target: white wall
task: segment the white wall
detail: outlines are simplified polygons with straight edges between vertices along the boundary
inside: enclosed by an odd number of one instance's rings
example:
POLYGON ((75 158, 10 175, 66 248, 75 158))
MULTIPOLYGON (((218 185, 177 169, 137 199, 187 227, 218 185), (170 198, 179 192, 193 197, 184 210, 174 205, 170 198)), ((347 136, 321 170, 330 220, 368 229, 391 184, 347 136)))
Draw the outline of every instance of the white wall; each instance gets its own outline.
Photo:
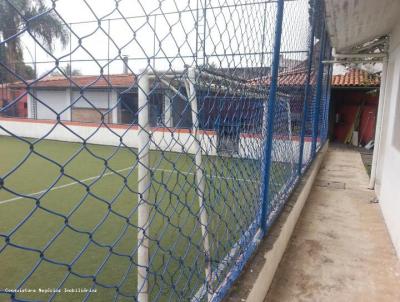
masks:
MULTIPOLYGON (((70 106, 70 100, 68 96, 67 90, 36 90, 36 98, 41 102, 37 101, 37 119, 50 119, 55 120, 58 114, 62 112, 61 117, 62 120, 67 120, 67 121, 71 120, 71 109, 67 107, 70 106), (50 107, 51 109, 47 108, 50 107), (64 109, 68 108, 67 110, 64 109)), ((32 97, 28 99, 32 102, 32 97)), ((32 104, 28 104, 29 107, 32 104)))
POLYGON ((27 116, 29 119, 33 119, 34 118, 33 97, 31 94, 27 94, 27 116))
MULTIPOLYGON (((22 137, 33 138, 43 138, 47 139, 71 142, 82 142, 77 135, 73 135, 72 131, 85 139, 88 143, 106 145, 114 145, 116 146, 120 144, 120 137, 123 137, 123 143, 129 147, 137 148, 138 144, 138 135, 139 131, 137 127, 128 129, 128 126, 120 125, 110 125, 111 131, 105 127, 98 128, 96 125, 92 124, 83 125, 75 122, 64 123, 71 131, 68 131, 64 126, 58 125, 53 129, 54 123, 47 121, 35 121, 0 118, 0 125, 14 134, 22 137)), ((166 129, 161 129, 155 128, 152 132, 151 140, 152 138, 151 149, 179 152, 192 153, 196 152, 195 146, 193 142, 193 135, 186 130, 178 131, 172 133, 166 129)), ((200 135, 202 151, 210 155, 216 155, 216 144, 217 146, 216 136, 211 133, 200 135)), ((10 135, 1 130, 0 129, 0 135, 10 135)))
POLYGON ((395 129, 396 124, 396 120, 400 118, 398 105, 400 107, 400 20, 391 37, 389 54, 388 71, 386 83, 385 106, 383 114, 383 120, 381 142, 381 146, 379 152, 377 171, 376 190, 387 227, 398 255, 400 258, 400 147, 400 131, 395 129))
MULTIPOLYGON (((296 136, 293 140, 275 138, 273 144, 272 157, 272 161, 278 162, 295 163, 299 162, 299 158, 300 142, 296 136)), ((246 135, 241 135, 240 139, 239 148, 239 156, 246 158, 259 159, 262 157, 263 147, 263 139, 246 135)), ((311 155, 311 141, 307 139, 304 143, 303 157, 303 161, 308 160, 311 155)))
MULTIPOLYGON (((84 139, 91 138, 86 142, 91 143, 105 145, 119 145, 121 135, 123 138, 123 143, 129 147, 137 148, 138 144, 138 135, 139 131, 137 127, 128 129, 128 126, 122 125, 110 125, 111 131, 105 127, 98 128, 96 124, 88 124, 84 125, 76 122, 63 122, 67 127, 84 139)), ((62 141, 75 142, 82 142, 77 135, 75 135, 59 124, 50 132, 55 123, 47 121, 36 121, 21 119, 14 119, 0 118, 0 125, 9 131, 16 135, 29 138, 43 138, 62 141)), ((166 128, 153 128, 151 137, 152 141, 151 145, 151 149, 178 152, 186 152, 194 154, 196 151, 193 141, 193 136, 187 129, 176 130, 172 133, 166 128)), ((280 138, 274 139, 274 151, 272 157, 273 161, 281 162, 296 163, 298 159, 299 141, 295 138, 291 141, 280 138)), ((239 156, 243 158, 260 159, 262 155, 262 137, 241 135, 239 145, 239 156)), ((212 131, 206 131, 205 133, 199 134, 201 142, 201 146, 204 154, 213 156, 217 155, 217 135, 212 131)), ((308 160, 311 150, 311 141, 306 141, 304 149, 304 158, 308 160)), ((0 135, 9 135, 5 132, 0 130, 0 135)))
MULTIPOLYGON (((105 109, 112 108, 116 105, 118 94, 115 90, 109 92, 105 90, 86 90, 81 98, 80 91, 73 90, 71 93, 70 89, 62 89, 58 90, 54 89, 36 89, 35 93, 37 98, 42 102, 37 102, 37 119, 44 119, 55 120, 57 115, 55 114, 63 112, 60 119, 67 121, 71 121, 71 102, 73 103, 72 107, 81 108, 93 108, 89 103, 89 102, 97 108, 100 109, 105 109), (69 108, 64 112, 62 111, 67 108, 69 108), (46 105, 52 109, 47 108, 46 105)), ((33 96, 28 96, 28 117, 33 118, 32 106, 33 96)), ((115 108, 112 112, 112 122, 118 122, 118 108, 115 108)))
POLYGON ((107 109, 112 106, 113 101, 112 100, 114 96, 113 91, 99 90, 98 89, 94 90, 86 89, 81 96, 80 91, 72 90, 72 97, 73 107, 82 108, 92 108, 94 106, 99 109, 107 109), (89 102, 92 104, 90 106, 89 102))

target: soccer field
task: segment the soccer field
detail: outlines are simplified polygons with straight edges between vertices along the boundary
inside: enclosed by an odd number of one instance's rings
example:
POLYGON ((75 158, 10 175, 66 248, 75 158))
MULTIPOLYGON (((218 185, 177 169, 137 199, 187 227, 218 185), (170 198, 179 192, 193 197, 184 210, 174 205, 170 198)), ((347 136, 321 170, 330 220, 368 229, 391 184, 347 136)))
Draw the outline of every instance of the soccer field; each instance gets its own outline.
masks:
MULTIPOLYGON (((18 293, 16 298, 30 300, 79 301, 87 298, 91 301, 131 300, 135 296, 137 284, 137 248, 138 162, 137 149, 42 140, 38 142, 0 136, 0 174, 4 183, 0 191, 0 235, 3 239, 0 244, 0 288, 51 289, 61 288, 61 293, 18 293), (65 293, 63 289, 75 289, 79 288, 96 289, 94 293, 65 293)), ((196 191, 194 156, 188 154, 156 151, 150 151, 151 174, 151 184, 149 188, 150 222, 149 234, 150 242, 150 261, 149 278, 150 294, 153 299, 175 300, 179 297, 193 297, 203 284, 205 260, 202 243, 199 216, 199 202, 196 191)), ((206 183, 204 197, 209 219, 208 232, 211 244, 211 257, 213 266, 218 266, 247 229, 259 212, 260 164, 258 160, 203 156, 206 183)), ((0 300, 9 298, 9 294, 0 294, 0 300)))

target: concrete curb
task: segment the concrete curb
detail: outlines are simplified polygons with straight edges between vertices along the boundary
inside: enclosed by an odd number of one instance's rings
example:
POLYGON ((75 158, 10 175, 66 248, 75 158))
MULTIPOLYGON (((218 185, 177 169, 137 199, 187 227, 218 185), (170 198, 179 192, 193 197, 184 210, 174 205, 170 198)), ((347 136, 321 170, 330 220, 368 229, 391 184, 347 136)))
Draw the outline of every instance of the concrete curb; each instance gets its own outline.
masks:
POLYGON ((272 227, 269 234, 261 243, 256 253, 246 266, 244 271, 224 301, 239 301, 260 302, 264 301, 269 289, 276 271, 283 256, 302 210, 307 200, 328 148, 328 141, 321 149, 317 157, 302 179, 297 187, 294 191, 277 221, 272 227))

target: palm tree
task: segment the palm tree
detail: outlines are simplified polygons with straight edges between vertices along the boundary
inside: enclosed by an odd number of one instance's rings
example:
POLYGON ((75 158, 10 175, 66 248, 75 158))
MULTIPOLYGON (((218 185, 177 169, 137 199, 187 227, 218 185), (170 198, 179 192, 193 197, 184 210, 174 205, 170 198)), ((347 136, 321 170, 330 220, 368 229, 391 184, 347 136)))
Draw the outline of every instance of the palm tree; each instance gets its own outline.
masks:
MULTIPOLYGON (((0 42, 0 53, 4 53, 0 58, 1 62, 14 72, 25 78, 29 76, 29 67, 24 64, 23 53, 19 34, 25 30, 33 36, 41 41, 42 45, 48 50, 52 51, 56 40, 60 41, 63 47, 68 43, 68 33, 61 20, 57 15, 54 10, 46 5, 45 0, 0 0, 0 34, 4 42, 0 42)), ((0 77, 9 82, 15 80, 15 76, 3 68, 0 71, 0 77)))

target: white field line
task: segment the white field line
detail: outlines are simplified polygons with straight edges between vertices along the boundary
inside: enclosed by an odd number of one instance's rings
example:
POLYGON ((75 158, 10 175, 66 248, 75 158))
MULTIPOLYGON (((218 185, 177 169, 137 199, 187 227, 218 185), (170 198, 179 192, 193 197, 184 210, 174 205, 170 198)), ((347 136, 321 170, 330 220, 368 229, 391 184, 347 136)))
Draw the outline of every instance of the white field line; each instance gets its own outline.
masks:
MULTIPOLYGON (((48 191, 48 190, 42 190, 37 192, 26 195, 24 197, 20 196, 9 199, 8 200, 0 201, 0 205, 8 203, 14 201, 26 198, 27 197, 31 197, 39 195, 44 193, 48 191)), ((62 185, 56 186, 50 189, 49 191, 52 191, 61 189, 75 185, 79 183, 80 182, 75 181, 62 185)), ((113 172, 109 172, 102 175, 93 176, 79 181, 82 182, 86 182, 91 180, 98 179, 101 177, 111 175, 116 173, 113 172)), ((123 168, 125 169, 117 170, 117 172, 121 172, 131 169, 129 168, 123 168)))
MULTIPOLYGON (((114 172, 107 172, 107 173, 100 175, 94 176, 84 179, 79 182, 76 181, 72 182, 66 184, 53 187, 49 190, 42 190, 34 193, 28 194, 24 196, 20 196, 5 200, 1 201, 0 200, 0 205, 5 204, 22 199, 26 198, 27 197, 33 197, 44 193, 48 191, 50 192, 51 191, 63 189, 77 184, 82 183, 101 178, 101 177, 108 176, 115 174, 114 172)), ((212 178, 217 178, 229 180, 235 180, 240 181, 249 182, 253 183, 253 181, 240 178, 226 177, 224 177, 216 175, 206 175, 207 177, 212 178)), ((163 172, 172 173, 178 173, 189 175, 195 175, 195 173, 191 172, 185 172, 176 170, 160 169, 156 169, 154 170, 163 172)), ((131 167, 127 168, 126 168, 115 171, 117 172, 121 172, 126 171, 131 169, 131 167)))

